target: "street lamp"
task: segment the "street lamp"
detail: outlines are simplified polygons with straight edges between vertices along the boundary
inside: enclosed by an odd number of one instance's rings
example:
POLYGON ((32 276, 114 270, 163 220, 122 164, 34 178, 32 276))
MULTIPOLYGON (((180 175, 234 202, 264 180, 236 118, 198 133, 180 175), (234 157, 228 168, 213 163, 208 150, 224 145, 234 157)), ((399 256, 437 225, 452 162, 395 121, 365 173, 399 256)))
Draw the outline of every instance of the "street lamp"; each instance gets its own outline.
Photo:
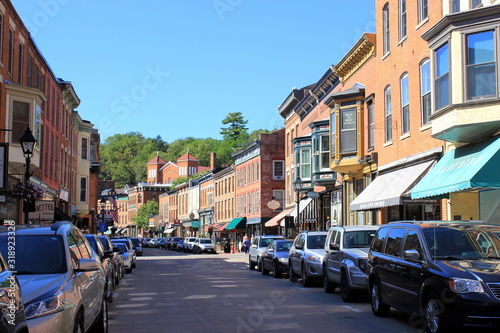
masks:
MULTIPOLYGON (((30 176, 31 176, 30 169, 31 157, 33 156, 33 152, 36 145, 37 140, 35 138, 32 134, 32 132, 28 126, 26 130, 22 136, 19 140, 22 150, 24 156, 26 160, 25 173, 24 182, 26 186, 28 185, 30 176)), ((29 207, 28 202, 29 201, 25 200, 24 205, 25 216, 24 217, 24 223, 28 225, 29 219, 29 207)))
MULTIPOLYGON (((101 222, 99 223, 105 223, 105 217, 106 209, 105 211, 106 205, 106 201, 104 197, 102 197, 99 203, 100 209, 100 218, 101 222)), ((101 226, 100 227, 99 225, 98 230, 101 230, 101 226)), ((102 235, 104 235, 104 231, 102 231, 102 235)))
POLYGON ((300 193, 302 189, 303 185, 303 182, 299 176, 297 176, 297 177, 293 182, 293 188, 297 195, 296 196, 296 206, 297 212, 295 224, 297 229, 297 234, 299 230, 299 215, 300 211, 299 209, 300 197, 300 193))

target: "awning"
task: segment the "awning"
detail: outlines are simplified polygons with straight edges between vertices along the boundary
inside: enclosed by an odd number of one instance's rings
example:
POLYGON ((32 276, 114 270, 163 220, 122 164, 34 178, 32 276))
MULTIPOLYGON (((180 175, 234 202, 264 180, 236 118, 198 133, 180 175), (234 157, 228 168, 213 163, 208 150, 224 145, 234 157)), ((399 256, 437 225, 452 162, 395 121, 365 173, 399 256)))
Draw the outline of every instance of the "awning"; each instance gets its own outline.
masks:
POLYGON ((289 215, 289 214, 293 209, 294 208, 290 208, 284 210, 275 216, 265 223, 265 226, 268 227, 272 227, 279 226, 281 221, 282 220, 283 220, 285 216, 289 215))
POLYGON ((495 138, 472 144, 460 147, 446 153, 439 161, 415 187, 411 192, 411 198, 438 197, 443 198, 448 197, 449 193, 472 189, 474 190, 491 189, 496 189, 500 188, 500 136, 495 138))
POLYGON ((54 220, 57 221, 67 221, 72 222, 72 218, 69 216, 63 211, 57 207, 55 207, 54 214, 54 220))
POLYGON ((223 231, 229 224, 230 223, 219 223, 218 225, 214 226, 214 229, 213 230, 217 232, 223 231))
POLYGON ((260 224, 262 220, 259 216, 258 218, 253 218, 247 219, 246 225, 247 223, 247 225, 260 224))
POLYGON ((176 228, 167 228, 165 231, 165 233, 169 234, 173 232, 175 229, 176 228))
POLYGON ((242 217, 238 218, 235 218, 226 226, 225 230, 242 229, 244 229, 246 225, 246 217, 242 217))
POLYGON ((200 226, 200 221, 192 221, 192 228, 199 228, 200 226))
POLYGON ((402 202, 402 195, 410 190, 411 188, 422 175, 434 162, 434 160, 430 160, 422 163, 399 169, 380 175, 371 183, 350 203, 350 211, 377 209, 383 207, 398 205, 402 202))
MULTIPOLYGON (((312 199, 308 197, 304 199, 302 199, 299 203, 299 213, 300 215, 303 211, 309 204, 312 200, 312 199)), ((294 217, 295 219, 297 215, 297 209, 296 205, 292 210, 289 215, 294 217)))

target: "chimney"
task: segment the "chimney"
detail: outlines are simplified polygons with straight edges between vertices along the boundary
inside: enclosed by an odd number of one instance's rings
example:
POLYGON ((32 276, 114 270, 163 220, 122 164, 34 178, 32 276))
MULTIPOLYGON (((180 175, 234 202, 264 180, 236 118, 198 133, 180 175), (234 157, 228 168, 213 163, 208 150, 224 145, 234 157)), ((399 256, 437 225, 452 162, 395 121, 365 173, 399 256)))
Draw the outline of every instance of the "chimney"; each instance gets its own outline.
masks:
POLYGON ((213 151, 211 154, 210 152, 210 168, 211 170, 215 170, 216 166, 216 155, 213 151))

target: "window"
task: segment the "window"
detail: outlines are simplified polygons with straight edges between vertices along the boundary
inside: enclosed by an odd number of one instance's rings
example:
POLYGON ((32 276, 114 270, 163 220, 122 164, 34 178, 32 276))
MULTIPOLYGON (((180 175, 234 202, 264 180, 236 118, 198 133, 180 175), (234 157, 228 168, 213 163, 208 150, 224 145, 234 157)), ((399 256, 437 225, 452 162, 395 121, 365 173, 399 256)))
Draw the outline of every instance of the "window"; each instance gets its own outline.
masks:
POLYGON ((421 244, 419 240, 418 235, 415 230, 409 230, 407 234, 403 249, 403 251, 410 250, 416 250, 422 257, 422 249, 421 244))
POLYGON ((421 101, 422 121, 422 125, 429 123, 432 112, 431 99, 431 89, 430 66, 430 62, 428 57, 421 62, 420 67, 420 73, 421 101))
POLYGON ((341 110, 341 130, 340 145, 341 153, 355 153, 357 150, 357 125, 356 108, 350 108, 348 109, 341 110))
POLYGON ((283 180, 284 178, 284 161, 273 161, 273 180, 283 180))
POLYGON ((375 123, 374 116, 374 105, 372 101, 371 101, 367 104, 368 110, 368 148, 373 148, 374 146, 374 132, 375 126, 374 121, 375 123))
POLYGON ((9 50, 8 67, 8 71, 11 75, 13 74, 14 50, 14 32, 11 30, 9 30, 9 50))
POLYGON ((387 241, 385 252, 386 254, 394 256, 399 256, 400 254, 401 244, 406 230, 403 228, 391 228, 387 241))
POLYGON ((331 156, 335 156, 336 148, 336 113, 332 113, 330 119, 330 129, 331 133, 330 134, 331 138, 331 142, 330 151, 331 156))
POLYGON ((300 177, 303 179, 309 179, 311 176, 311 151, 308 149, 304 149, 300 150, 300 177))
POLYGON ((85 177, 81 177, 80 182, 80 202, 87 202, 87 178, 85 177))
POLYGON ((13 101, 13 117, 12 132, 12 136, 13 140, 16 140, 22 136, 27 128, 29 127, 30 123, 30 104, 25 102, 13 101))
POLYGON ((22 85, 23 73, 23 65, 24 47, 22 43, 19 44, 18 57, 18 82, 21 86, 22 85))
POLYGON ((407 21, 406 4, 406 0, 399 0, 399 39, 401 40, 406 37, 407 33, 407 21))
POLYGON ((4 15, 0 14, 0 60, 3 61, 3 31, 4 15))
POLYGON ((391 88, 392 87, 388 86, 385 89, 384 93, 385 107, 385 141, 387 142, 392 141, 392 109, 391 92, 391 88))
POLYGON ((409 103, 409 92, 408 75, 406 72, 401 78, 400 82, 401 88, 401 99, 402 121, 402 134, 408 133, 410 130, 410 121, 409 116, 410 118, 409 103))
POLYGON ((82 138, 81 145, 81 159, 84 160, 88 160, 88 138, 82 138))
POLYGON ((390 52, 390 38, 389 17, 389 4, 386 4, 383 9, 383 53, 384 55, 390 52))
POLYGON ((428 0, 418 0, 418 22, 420 23, 427 19, 428 17, 428 0))
POLYGON ((280 203, 280 207, 277 209, 273 210, 273 212, 275 212, 282 211, 284 206, 284 190, 273 190, 273 198, 280 203))
POLYGON ((329 139, 328 135, 321 135, 319 138, 319 145, 320 143, 319 149, 319 153, 320 161, 319 165, 321 169, 329 169, 329 139))
POLYGON ((455 13, 460 11, 460 0, 451 0, 451 13, 455 13))
POLYGON ((477 8, 478 7, 482 4, 482 0, 471 0, 471 9, 477 8))
POLYGON ((497 91, 496 74, 494 30, 470 34, 466 36, 467 47, 466 62, 466 74, 467 98, 468 100, 486 97, 494 97, 497 91))
POLYGON ((435 50, 436 62, 436 72, 435 88, 436 90, 435 95, 436 101, 435 100, 436 110, 438 110, 444 107, 450 103, 450 99, 449 70, 449 47, 447 43, 435 50))

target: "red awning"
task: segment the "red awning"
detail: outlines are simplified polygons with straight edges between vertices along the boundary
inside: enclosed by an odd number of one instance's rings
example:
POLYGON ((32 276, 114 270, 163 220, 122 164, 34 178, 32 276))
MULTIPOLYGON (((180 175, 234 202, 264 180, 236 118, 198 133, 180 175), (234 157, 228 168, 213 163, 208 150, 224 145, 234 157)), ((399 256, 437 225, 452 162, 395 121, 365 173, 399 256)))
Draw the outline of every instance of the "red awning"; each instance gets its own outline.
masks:
POLYGON ((288 215, 289 215, 293 208, 289 208, 284 210, 275 216, 265 223, 266 228, 267 227, 271 227, 280 226, 280 223, 283 218, 288 215))

